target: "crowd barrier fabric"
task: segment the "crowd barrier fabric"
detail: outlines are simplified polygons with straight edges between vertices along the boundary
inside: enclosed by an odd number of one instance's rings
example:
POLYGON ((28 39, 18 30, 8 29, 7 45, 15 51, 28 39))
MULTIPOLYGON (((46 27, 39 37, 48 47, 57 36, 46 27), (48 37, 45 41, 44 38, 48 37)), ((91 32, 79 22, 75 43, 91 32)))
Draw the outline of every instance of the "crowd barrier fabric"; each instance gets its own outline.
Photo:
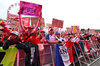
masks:
POLYGON ((0 48, 0 66, 14 66, 14 64, 17 52, 17 48, 15 47, 10 47, 6 50, 2 50, 4 49, 1 47, 0 48))

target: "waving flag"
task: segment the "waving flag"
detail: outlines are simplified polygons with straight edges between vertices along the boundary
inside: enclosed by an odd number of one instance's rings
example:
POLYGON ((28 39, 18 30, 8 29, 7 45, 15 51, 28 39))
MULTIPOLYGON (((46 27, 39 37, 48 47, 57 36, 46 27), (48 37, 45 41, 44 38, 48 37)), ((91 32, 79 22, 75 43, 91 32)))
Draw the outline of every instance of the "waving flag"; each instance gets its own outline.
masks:
POLYGON ((71 52, 69 52, 69 49, 65 46, 59 46, 57 43, 56 48, 56 66, 69 66, 73 61, 73 57, 71 58, 72 55, 71 55, 72 51, 70 49, 71 52), (69 57, 69 55, 70 55, 70 56, 69 57))
POLYGON ((60 54, 62 58, 64 65, 65 66, 69 66, 71 64, 69 56, 67 49, 67 47, 65 46, 61 46, 58 48, 60 48, 59 52, 60 50, 60 54))

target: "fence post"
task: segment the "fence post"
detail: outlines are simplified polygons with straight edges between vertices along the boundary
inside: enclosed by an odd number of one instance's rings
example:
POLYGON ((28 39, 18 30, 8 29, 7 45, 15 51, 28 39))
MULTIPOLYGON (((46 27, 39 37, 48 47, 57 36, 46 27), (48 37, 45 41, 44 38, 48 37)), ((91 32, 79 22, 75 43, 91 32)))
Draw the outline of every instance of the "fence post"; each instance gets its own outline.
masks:
POLYGON ((54 57, 53 58, 52 46, 50 44, 50 47, 52 59, 53 66, 55 66, 54 57))
POLYGON ((19 66, 19 49, 17 52, 17 66, 19 66))

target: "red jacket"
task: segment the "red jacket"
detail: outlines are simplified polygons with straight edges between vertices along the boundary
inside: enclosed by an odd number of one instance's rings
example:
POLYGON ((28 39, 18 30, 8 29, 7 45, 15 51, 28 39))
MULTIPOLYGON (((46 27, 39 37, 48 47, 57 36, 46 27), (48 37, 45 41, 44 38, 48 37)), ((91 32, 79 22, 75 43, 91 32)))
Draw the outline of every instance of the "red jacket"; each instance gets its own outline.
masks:
POLYGON ((7 32, 8 36, 10 35, 11 31, 7 28, 5 26, 4 31, 7 32))
MULTIPOLYGON (((35 40, 36 42, 34 43, 38 44, 42 43, 40 38, 38 37, 37 36, 35 40)), ((45 37, 46 42, 44 42, 46 45, 47 41, 45 37)))
POLYGON ((26 40, 27 42, 30 41, 33 43, 31 44, 36 44, 36 39, 35 41, 36 36, 33 35, 31 36, 26 40))
POLYGON ((2 42, 4 43, 5 42, 2 37, 0 37, 2 42))

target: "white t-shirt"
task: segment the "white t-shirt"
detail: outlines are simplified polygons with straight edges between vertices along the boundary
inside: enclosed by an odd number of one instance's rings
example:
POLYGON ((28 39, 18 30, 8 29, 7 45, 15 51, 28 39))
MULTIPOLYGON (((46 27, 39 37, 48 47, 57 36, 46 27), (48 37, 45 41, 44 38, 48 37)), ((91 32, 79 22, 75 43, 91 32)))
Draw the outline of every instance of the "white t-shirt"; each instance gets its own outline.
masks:
POLYGON ((54 35, 49 35, 49 41, 53 42, 54 40, 55 42, 55 35, 53 34, 54 35))

